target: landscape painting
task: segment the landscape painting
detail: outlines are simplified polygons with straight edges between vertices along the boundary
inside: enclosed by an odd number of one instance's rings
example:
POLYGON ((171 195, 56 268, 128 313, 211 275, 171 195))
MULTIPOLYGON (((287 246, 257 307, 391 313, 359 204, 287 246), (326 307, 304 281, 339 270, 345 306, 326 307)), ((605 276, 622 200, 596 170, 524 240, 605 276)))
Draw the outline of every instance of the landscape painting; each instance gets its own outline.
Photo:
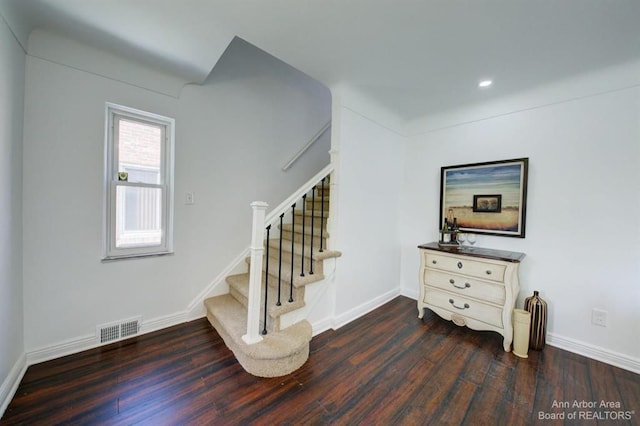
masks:
POLYGON ((524 238, 525 234, 526 200, 528 165, 528 158, 441 167, 440 229, 445 218, 455 218, 461 231, 524 238))

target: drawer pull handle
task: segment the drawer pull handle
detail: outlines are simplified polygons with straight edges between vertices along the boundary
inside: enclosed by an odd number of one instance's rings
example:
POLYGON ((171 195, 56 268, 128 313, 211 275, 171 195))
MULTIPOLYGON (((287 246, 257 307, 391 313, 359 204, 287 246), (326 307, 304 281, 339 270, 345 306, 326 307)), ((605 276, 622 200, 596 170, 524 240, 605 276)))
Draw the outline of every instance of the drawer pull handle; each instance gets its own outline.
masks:
POLYGON ((452 284, 453 287, 460 289, 465 289, 470 287, 470 284, 468 282, 463 285, 465 286, 460 286, 455 284, 455 280, 451 279, 449 280, 451 285, 452 284))
POLYGON ((469 304, 465 303, 463 307, 456 306, 453 299, 449 299, 449 303, 451 304, 456 308, 462 310, 470 308, 469 304))
POLYGON ((432 264, 437 264, 437 261, 436 260, 432 260, 432 264))
POLYGON ((463 265, 462 262, 458 262, 457 265, 458 268, 461 269, 462 269, 463 265))
POLYGON ((486 274, 489 275, 493 274, 492 273, 492 271, 490 270, 486 270, 486 274))

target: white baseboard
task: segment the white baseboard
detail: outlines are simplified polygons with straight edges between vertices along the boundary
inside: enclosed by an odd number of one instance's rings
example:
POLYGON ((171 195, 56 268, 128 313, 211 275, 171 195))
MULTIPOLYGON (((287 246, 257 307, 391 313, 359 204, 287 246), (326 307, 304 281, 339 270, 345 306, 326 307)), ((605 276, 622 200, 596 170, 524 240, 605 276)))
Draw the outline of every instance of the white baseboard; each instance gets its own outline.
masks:
POLYGON ((333 328, 333 326, 332 328, 334 322, 331 318, 327 318, 320 321, 316 322, 312 324, 313 336, 316 336, 324 332, 333 328))
POLYGON ((313 336, 319 335, 323 332, 331 329, 336 330, 381 306, 390 301, 399 295, 398 289, 386 293, 368 302, 354 308, 341 315, 327 318, 317 321, 312 324, 313 336))
POLYGON ((401 289, 397 288, 379 296, 369 301, 351 309, 343 314, 334 317, 333 322, 333 329, 337 329, 370 312, 390 301, 399 295, 401 289))
POLYGON ((100 345, 95 335, 91 335, 65 341, 42 348, 27 352, 27 366, 29 366, 54 359, 73 354, 94 348, 100 345))
MULTIPOLYGON (((116 342, 112 341, 101 345, 94 334, 65 341, 42 348, 27 352, 26 357, 26 365, 28 366, 84 351, 116 342)), ((142 322, 139 333, 134 336, 130 337, 131 338, 163 329, 186 322, 189 320, 187 311, 184 311, 142 322)))
POLYGON ((181 324, 190 320, 186 311, 184 311, 161 317, 156 318, 148 321, 143 321, 138 336, 144 334, 150 333, 156 331, 166 328, 181 324))
POLYGON ((27 369, 27 356, 23 353, 18 359, 10 371, 8 375, 0 387, 0 418, 2 418, 20 383, 27 369))
POLYGON ((577 340, 552 333, 547 333, 546 343, 552 346, 612 365, 635 373, 640 374, 640 359, 635 358, 577 340))
POLYGON ((410 298, 417 301, 419 297, 419 290, 417 289, 411 289, 401 288, 400 291, 400 295, 410 298))

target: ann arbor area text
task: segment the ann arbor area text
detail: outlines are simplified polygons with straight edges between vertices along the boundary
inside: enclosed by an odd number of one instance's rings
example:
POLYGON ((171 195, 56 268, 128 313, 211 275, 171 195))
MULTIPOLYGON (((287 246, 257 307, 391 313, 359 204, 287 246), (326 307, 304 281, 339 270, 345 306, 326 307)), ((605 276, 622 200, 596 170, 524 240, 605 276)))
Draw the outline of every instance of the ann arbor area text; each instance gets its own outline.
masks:
POLYGON ((622 408, 620 401, 604 401, 606 400, 596 401, 577 400, 569 401, 560 401, 554 400, 551 407, 554 408, 562 408, 566 409, 570 408, 587 409, 603 408, 612 409, 618 409, 622 408))

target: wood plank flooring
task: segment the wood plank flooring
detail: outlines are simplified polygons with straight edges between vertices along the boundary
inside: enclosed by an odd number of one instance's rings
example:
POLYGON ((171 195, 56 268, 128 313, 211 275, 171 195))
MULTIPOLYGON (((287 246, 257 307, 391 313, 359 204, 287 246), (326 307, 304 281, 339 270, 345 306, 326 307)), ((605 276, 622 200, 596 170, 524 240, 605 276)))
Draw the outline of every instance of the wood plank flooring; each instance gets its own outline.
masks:
POLYGON ((244 372, 214 329, 203 319, 30 367, 2 419, 0 425, 51 425, 55 424, 100 425, 246 425, 307 425, 413 425, 428 424, 517 425, 540 424, 640 424, 640 375, 548 346, 542 351, 530 351, 527 360, 502 351, 502 338, 496 333, 474 331, 456 326, 427 311, 423 320, 418 319, 415 301, 400 296, 384 306, 336 331, 323 332, 312 340, 310 360, 299 370, 288 376, 270 379, 256 378, 244 372), (573 405, 594 403, 597 407, 581 408, 573 405), (613 404, 613 408, 600 407, 602 401, 613 404))

